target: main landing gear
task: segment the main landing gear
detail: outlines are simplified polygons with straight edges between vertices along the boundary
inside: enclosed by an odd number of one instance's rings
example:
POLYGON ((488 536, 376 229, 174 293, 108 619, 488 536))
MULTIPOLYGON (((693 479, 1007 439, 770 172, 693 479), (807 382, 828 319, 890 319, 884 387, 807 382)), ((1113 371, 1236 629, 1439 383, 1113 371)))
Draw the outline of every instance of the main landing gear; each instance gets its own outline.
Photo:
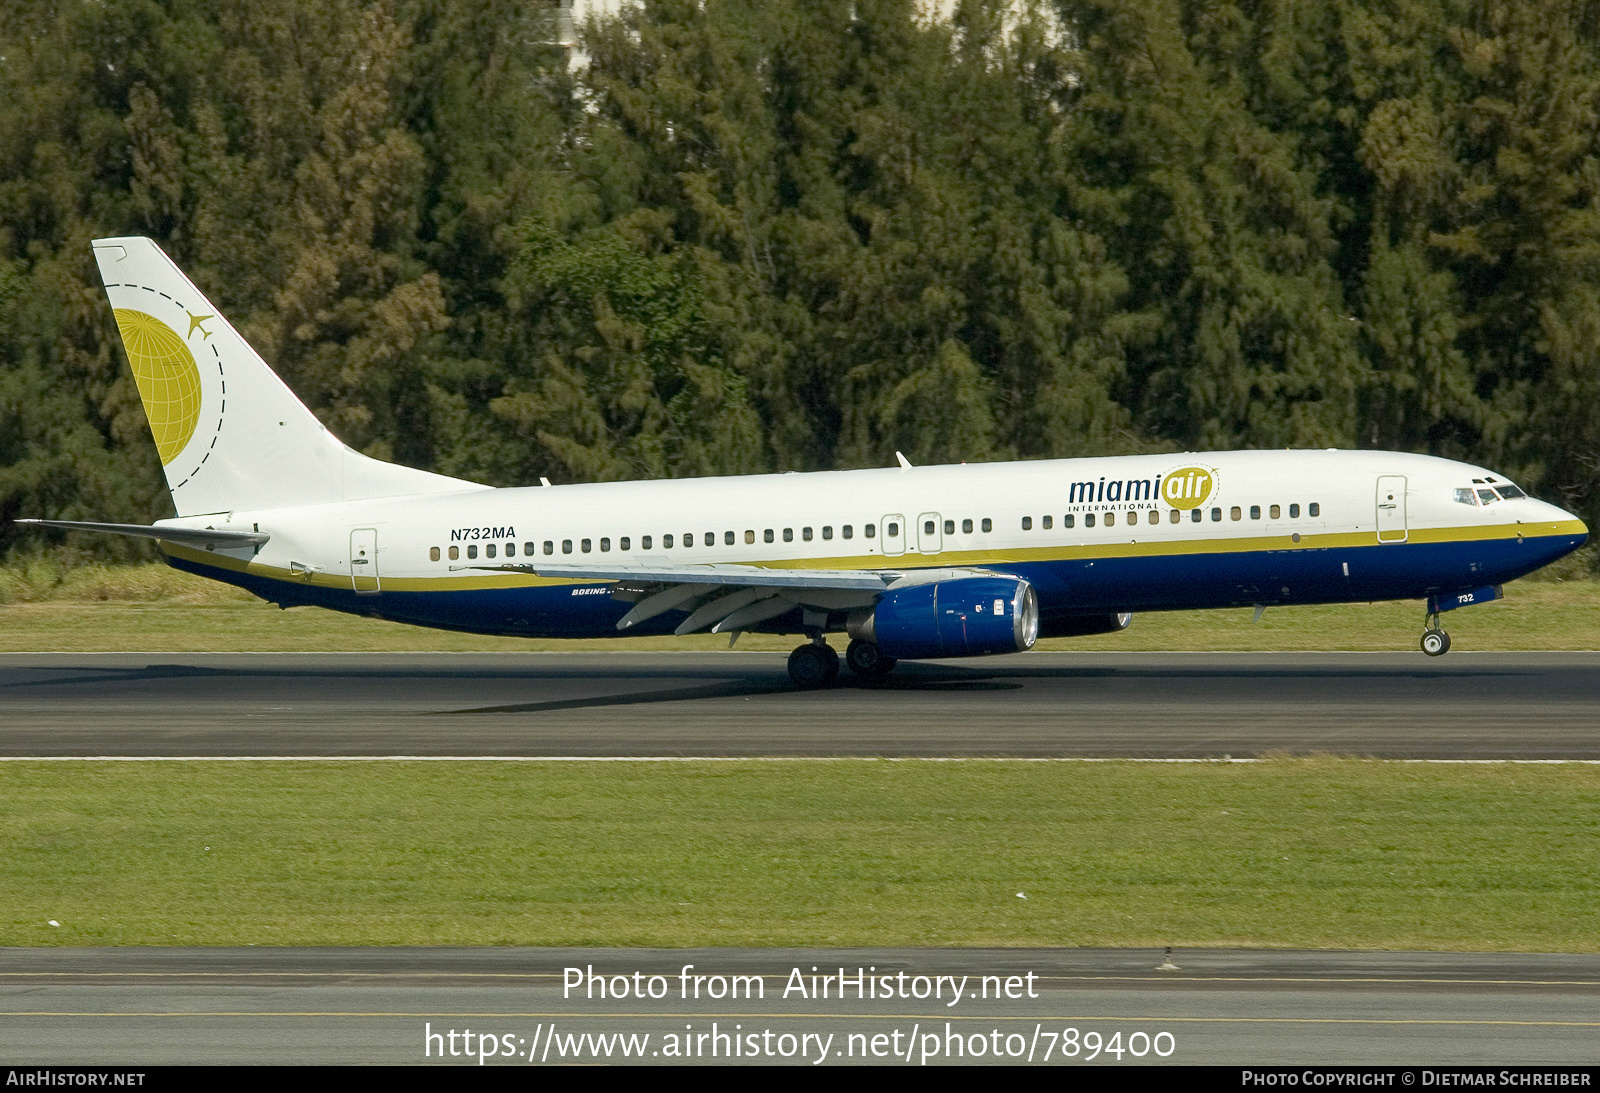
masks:
POLYGON ((876 643, 859 639, 850 642, 845 655, 846 662, 852 673, 862 678, 879 678, 889 673, 896 666, 896 659, 885 655, 876 643))
POLYGON ((798 647, 790 654, 787 664, 788 673, 793 683, 800 689, 815 689, 828 686, 836 680, 840 669, 839 655, 819 635, 812 642, 798 647))
POLYGON ((1421 650, 1427 655, 1435 657, 1444 655, 1451 647, 1450 635, 1440 627, 1438 612, 1433 612, 1428 615, 1425 625, 1425 630, 1420 641, 1421 650))
MULTIPOLYGON (((811 642, 796 648, 788 658, 788 673, 793 683, 800 689, 815 689, 831 685, 839 675, 840 657, 819 635, 811 642)), ((862 679, 880 678, 890 672, 897 663, 894 658, 886 656, 875 643, 856 639, 848 646, 845 659, 852 673, 862 679)))

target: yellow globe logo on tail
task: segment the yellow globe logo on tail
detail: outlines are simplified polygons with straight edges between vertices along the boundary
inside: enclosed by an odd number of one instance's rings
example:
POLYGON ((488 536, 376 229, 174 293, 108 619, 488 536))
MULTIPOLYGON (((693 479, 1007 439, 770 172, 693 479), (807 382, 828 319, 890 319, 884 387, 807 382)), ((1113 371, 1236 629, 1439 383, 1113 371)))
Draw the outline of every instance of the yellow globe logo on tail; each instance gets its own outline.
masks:
POLYGON ((175 331, 151 315, 133 309, 115 309, 114 313, 163 466, 171 463, 186 446, 194 433, 201 408, 201 390, 199 370, 192 355, 175 331))

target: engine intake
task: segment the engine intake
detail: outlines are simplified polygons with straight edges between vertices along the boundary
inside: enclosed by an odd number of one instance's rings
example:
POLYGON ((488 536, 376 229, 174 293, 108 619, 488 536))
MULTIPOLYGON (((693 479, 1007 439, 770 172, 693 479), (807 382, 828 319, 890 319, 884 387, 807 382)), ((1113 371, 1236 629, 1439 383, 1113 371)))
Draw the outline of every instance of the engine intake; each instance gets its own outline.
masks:
POLYGON ((871 611, 850 619, 849 632, 853 638, 875 642, 884 654, 897 659, 977 656, 1024 651, 1035 645, 1039 630, 1038 596, 1029 582, 1012 576, 959 578, 887 591, 871 611))

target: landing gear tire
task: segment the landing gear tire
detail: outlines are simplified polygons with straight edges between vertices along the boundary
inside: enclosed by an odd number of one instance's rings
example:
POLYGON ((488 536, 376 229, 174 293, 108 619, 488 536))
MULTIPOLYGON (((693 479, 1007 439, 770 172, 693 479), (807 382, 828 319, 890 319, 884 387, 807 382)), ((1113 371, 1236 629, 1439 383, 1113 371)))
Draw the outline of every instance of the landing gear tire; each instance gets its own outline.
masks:
POLYGON ((1441 656, 1448 652, 1451 646, 1451 639, 1447 632, 1440 629, 1428 629, 1421 638, 1420 647, 1424 653, 1434 657, 1441 656))
POLYGON ((787 664, 788 673, 793 683, 800 689, 816 689, 828 686, 837 678, 840 668, 838 654, 827 644, 808 644, 797 647, 790 655, 787 664))
POLYGON ((845 660, 852 673, 863 678, 879 678, 889 673, 896 666, 896 659, 885 655, 876 643, 858 639, 850 642, 845 655, 845 660))

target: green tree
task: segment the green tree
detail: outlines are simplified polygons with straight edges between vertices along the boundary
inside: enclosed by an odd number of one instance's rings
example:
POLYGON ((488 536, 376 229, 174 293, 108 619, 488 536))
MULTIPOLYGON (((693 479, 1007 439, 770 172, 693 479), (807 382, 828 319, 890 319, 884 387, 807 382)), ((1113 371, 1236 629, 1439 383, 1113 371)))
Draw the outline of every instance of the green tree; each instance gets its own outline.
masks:
POLYGON ((1252 111, 1250 57, 1265 37, 1271 7, 1169 0, 1151 3, 1122 0, 1061 0, 1059 12, 1079 48, 1079 67, 1067 97, 1068 133, 1081 208, 1103 227, 1112 260, 1128 272, 1128 308, 1141 318, 1128 352, 1128 386, 1121 396, 1153 432, 1192 447, 1349 445, 1355 437, 1354 399, 1362 377, 1355 332, 1333 262, 1332 201, 1319 191, 1318 173, 1297 142, 1252 111))

